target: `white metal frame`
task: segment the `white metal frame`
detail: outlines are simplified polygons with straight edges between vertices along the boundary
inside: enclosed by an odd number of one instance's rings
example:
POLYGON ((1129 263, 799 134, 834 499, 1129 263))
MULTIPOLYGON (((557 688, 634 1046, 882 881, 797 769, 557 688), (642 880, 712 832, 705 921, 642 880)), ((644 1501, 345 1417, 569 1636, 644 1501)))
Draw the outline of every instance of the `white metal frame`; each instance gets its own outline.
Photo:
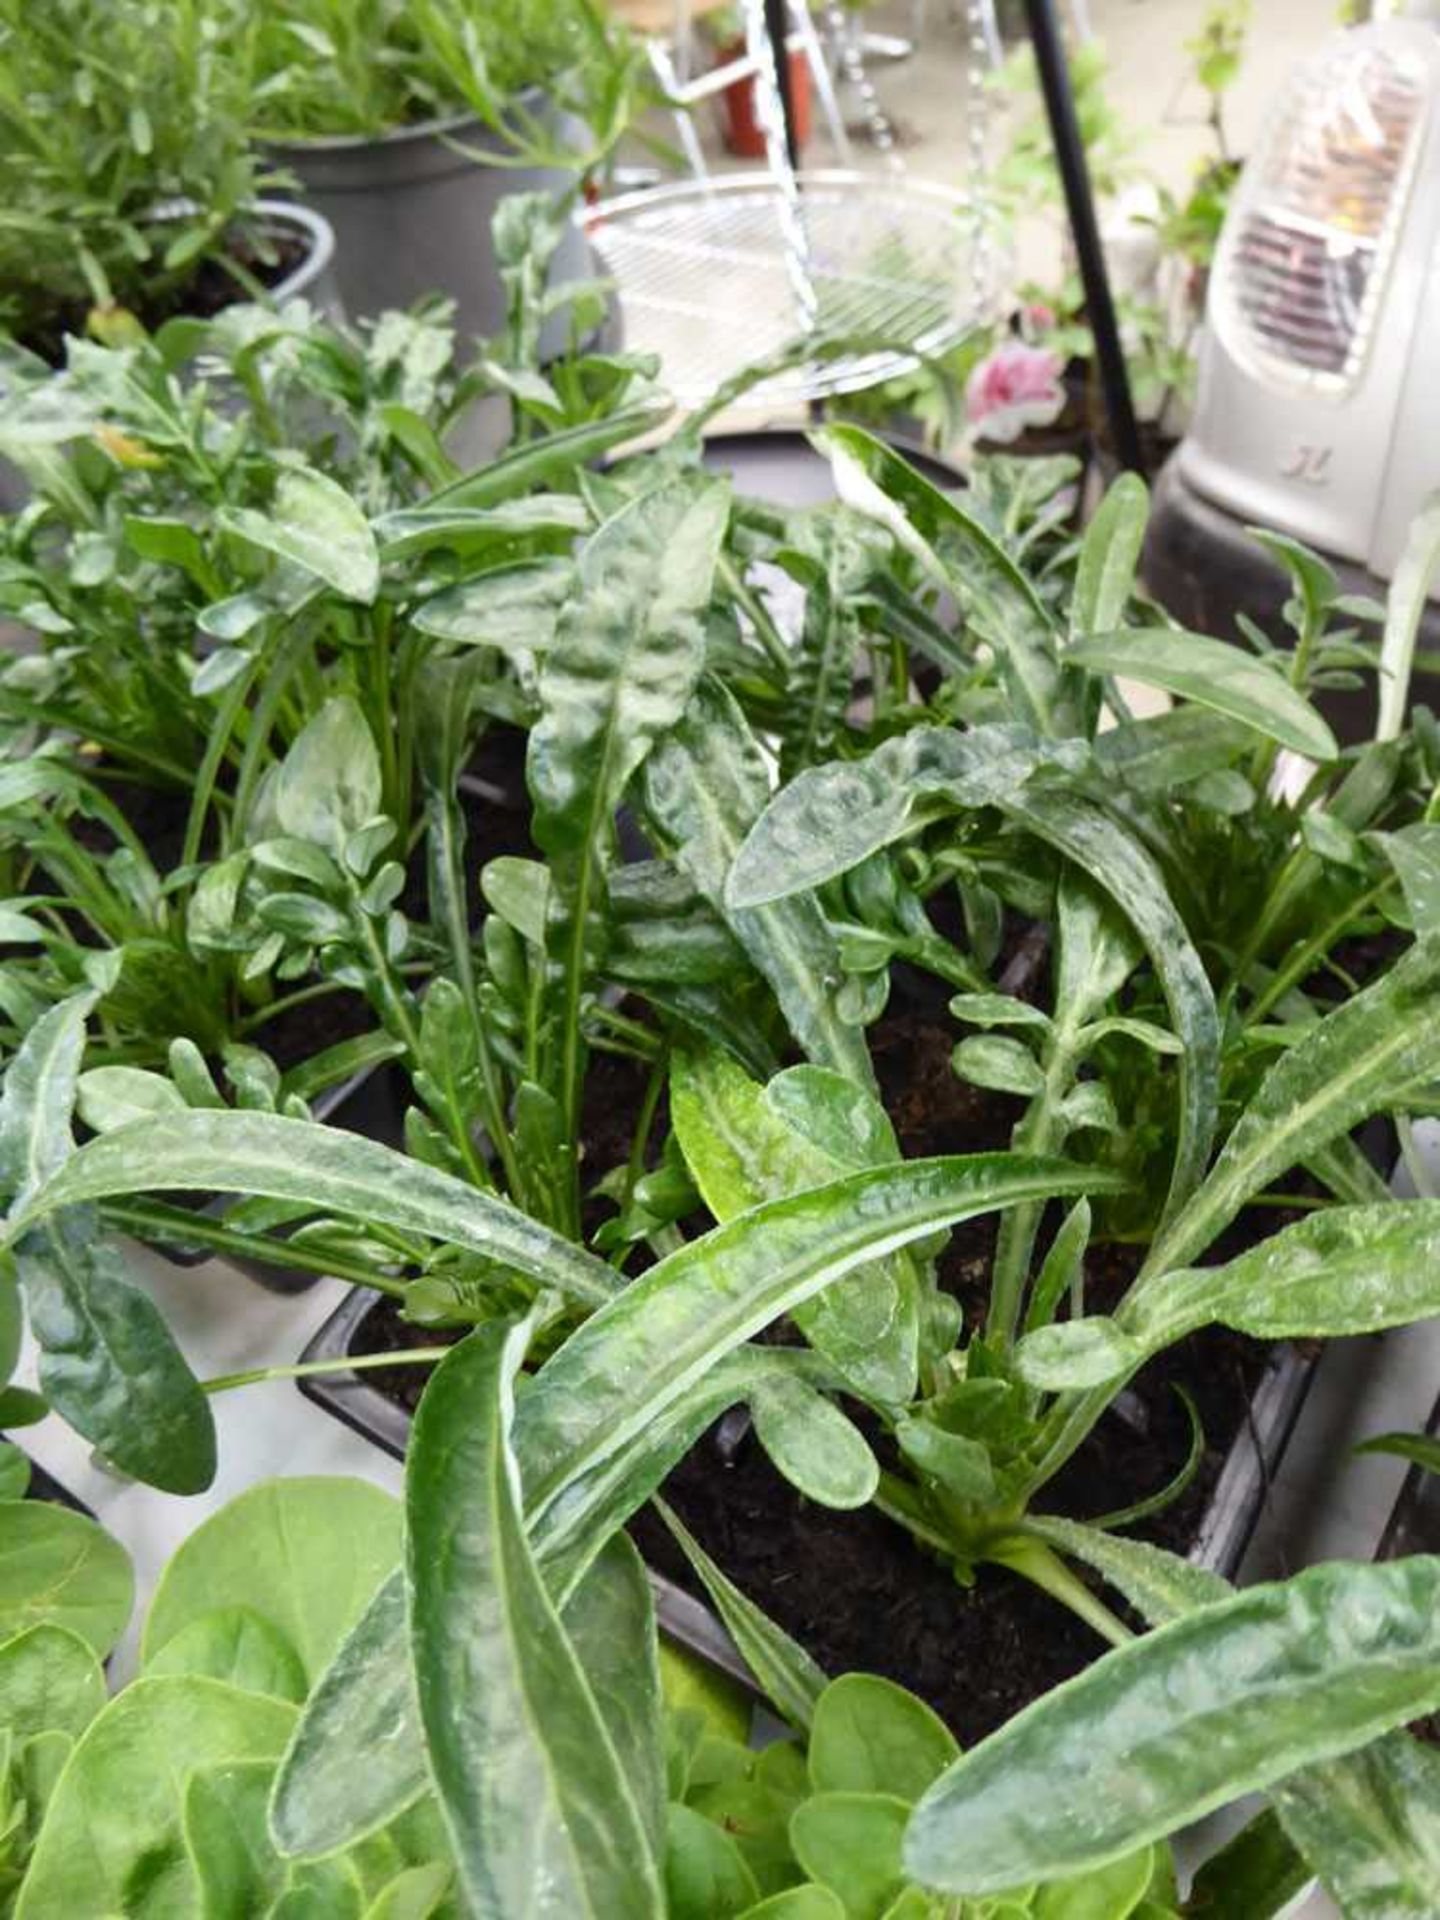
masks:
MULTIPOLYGON (((673 104, 678 142, 695 178, 703 180, 711 177, 690 109, 738 82, 756 79, 760 63, 750 51, 694 76, 691 69, 693 22, 690 0, 676 0, 674 31, 669 41, 657 36, 647 38, 647 51, 653 69, 673 104)), ((786 47, 804 54, 839 165, 849 165, 852 153, 831 72, 805 0, 788 0, 792 24, 786 47)))

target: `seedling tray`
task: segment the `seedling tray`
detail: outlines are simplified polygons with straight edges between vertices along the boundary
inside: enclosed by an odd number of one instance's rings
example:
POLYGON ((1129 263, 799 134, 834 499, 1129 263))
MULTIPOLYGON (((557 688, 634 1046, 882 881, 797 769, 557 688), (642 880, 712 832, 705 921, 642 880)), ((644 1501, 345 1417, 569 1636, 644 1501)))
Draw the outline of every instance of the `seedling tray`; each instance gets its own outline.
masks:
MULTIPOLYGON (((1246 1420, 1231 1444, 1188 1555, 1192 1562, 1229 1578, 1235 1576, 1259 1517, 1316 1370, 1318 1351, 1285 1343, 1275 1346, 1249 1402, 1246 1420)), ((374 1386, 363 1372, 339 1371, 301 1378, 300 1389, 313 1402, 397 1459, 405 1456, 412 1419, 411 1413, 374 1386)), ((652 1568, 650 1572, 660 1626, 671 1639, 759 1695, 751 1674, 723 1626, 709 1608, 652 1568)), ((342 1363, 357 1347, 367 1317, 385 1296, 373 1289, 357 1288, 320 1328, 301 1354, 304 1362, 342 1363)))

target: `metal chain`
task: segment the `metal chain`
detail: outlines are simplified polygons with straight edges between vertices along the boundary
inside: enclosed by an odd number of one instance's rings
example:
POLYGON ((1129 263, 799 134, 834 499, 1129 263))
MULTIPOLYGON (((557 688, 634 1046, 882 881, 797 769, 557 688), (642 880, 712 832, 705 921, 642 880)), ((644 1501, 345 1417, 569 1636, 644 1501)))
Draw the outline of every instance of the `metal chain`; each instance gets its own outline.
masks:
MULTIPOLYGON (((810 249, 799 186, 789 156, 776 53, 766 22, 764 0, 742 0, 747 54, 757 70, 753 91, 755 112, 765 141, 767 168, 776 186, 782 244, 801 331, 813 328, 818 315, 818 301, 810 269, 810 249)), ((788 58, 787 50, 778 50, 788 58)))
POLYGON ((833 45, 837 48, 844 79, 859 97, 872 144, 883 157, 890 172, 896 175, 904 174, 905 165, 897 144, 892 124, 881 106, 876 88, 865 67, 858 33, 853 30, 855 16, 848 16, 839 0, 825 0, 824 14, 825 24, 833 45))
POLYGON ((989 70, 993 59, 991 35, 987 30, 986 0, 965 0, 965 21, 967 48, 966 76, 968 189, 971 210, 972 278, 977 314, 986 315, 993 301, 995 267, 989 199, 989 70))

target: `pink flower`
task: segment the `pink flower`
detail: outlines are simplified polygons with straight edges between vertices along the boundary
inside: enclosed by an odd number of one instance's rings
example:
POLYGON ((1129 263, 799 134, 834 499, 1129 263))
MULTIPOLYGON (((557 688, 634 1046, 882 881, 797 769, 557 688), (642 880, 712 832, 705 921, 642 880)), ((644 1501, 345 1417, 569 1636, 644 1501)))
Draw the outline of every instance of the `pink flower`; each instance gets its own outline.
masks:
POLYGON ((1049 425, 1057 419, 1065 404, 1065 394, 1060 382, 1062 368, 1059 356, 1051 350, 1012 340, 1001 345, 975 367, 966 386, 966 410, 971 426, 986 438, 1001 442, 1013 442, 1027 427, 1049 425))
POLYGON ((1022 310, 1022 325, 1028 333, 1037 334, 1052 330, 1056 325, 1056 316, 1054 311, 1048 304, 1037 301, 1026 304, 1022 310))

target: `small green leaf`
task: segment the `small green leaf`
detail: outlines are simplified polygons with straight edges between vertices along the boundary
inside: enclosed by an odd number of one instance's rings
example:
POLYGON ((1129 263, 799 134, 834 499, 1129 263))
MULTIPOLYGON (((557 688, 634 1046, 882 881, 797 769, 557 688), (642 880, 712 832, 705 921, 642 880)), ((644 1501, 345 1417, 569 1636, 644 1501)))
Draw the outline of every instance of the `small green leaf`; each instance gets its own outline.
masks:
POLYGON ((110 1131, 131 1121, 159 1113, 185 1110, 187 1103, 172 1082, 161 1075, 140 1069, 116 1065, 90 1069, 80 1075, 77 1087, 77 1110, 84 1123, 97 1133, 110 1131))
POLYGON ((263 1615, 247 1606, 229 1605, 193 1617, 144 1661, 148 1674, 197 1674, 223 1681, 247 1691, 265 1694, 302 1706, 309 1690, 304 1664, 286 1636, 263 1615))
POLYGON ((1069 627, 1071 642, 1121 627, 1133 589, 1148 518, 1149 495, 1143 480, 1136 474, 1122 474, 1111 484, 1087 528, 1080 550, 1071 602, 1069 627))
POLYGON ((134 1581, 129 1559, 122 1547, 88 1517, 51 1503, 20 1501, 0 1508, 0 1634, 8 1636, 44 1622, 67 1629, 81 1638, 102 1658, 110 1652, 126 1625, 133 1601, 134 1581))
POLYGON ((1014 1361, 1017 1376, 1027 1384, 1043 1391, 1057 1392, 1082 1390, 1102 1385, 1131 1373, 1145 1360, 1147 1349, 1128 1335, 1114 1320, 1098 1315, 1039 1327, 1025 1336, 1015 1350, 1014 1361))
POLYGON ((1048 1030, 1052 1024, 1049 1016, 1039 1009, 1005 993, 959 993, 951 998, 950 1011, 959 1021, 979 1026, 1020 1026, 1048 1030))
POLYGON ((1278 671, 1238 646, 1169 628, 1158 627, 1091 637, 1070 648, 1066 659, 1092 670, 1156 686, 1237 720, 1280 744, 1326 765, 1338 757, 1339 749, 1329 725, 1278 671))
POLYGON ((216 517, 216 525, 252 544, 298 566, 333 589, 344 598, 370 605, 379 591, 379 556, 371 529, 350 495, 332 479, 310 468, 282 469, 269 514, 245 508, 223 509, 216 517))
POLYGON ((905 1800, 881 1793, 821 1792, 800 1805, 791 1819, 791 1843, 797 1859, 811 1879, 829 1888, 840 1897, 848 1920, 882 1920, 888 1907, 905 1886, 907 1876, 901 1861, 901 1844, 911 1812, 905 1800))
POLYGON ((154 1302, 128 1279, 120 1252, 96 1238, 99 1225, 88 1208, 70 1208, 23 1236, 16 1248, 16 1264, 34 1336, 40 1349, 39 1384, 50 1405, 122 1470, 166 1492, 196 1493, 210 1486, 216 1470, 216 1442, 212 1410, 154 1302))
POLYGON ((943 1722, 923 1702, 894 1683, 875 1676, 853 1672, 831 1682, 817 1703, 810 1736, 809 1773, 816 1792, 887 1793, 913 1804, 959 1754, 959 1747, 943 1722))
POLYGON ((865 1437, 835 1403, 796 1376, 775 1375, 751 1396, 750 1406, 757 1436, 778 1471, 805 1496, 831 1509, 852 1509, 867 1505, 879 1485, 879 1467, 865 1437))
POLYGON ((58 1170, 73 1148, 71 1119, 85 1038, 85 1018, 95 996, 89 993, 74 996, 44 1013, 23 1040, 5 1074, 3 1096, 0 1100, 0 1195, 9 1199, 15 1212, 58 1170))
POLYGON ((141 1656, 150 1664, 182 1630, 213 1617, 218 1597, 227 1608, 259 1615, 298 1657, 304 1677, 313 1683, 368 1605, 380 1581, 397 1563, 400 1550, 400 1506, 394 1498, 366 1481, 329 1476, 273 1479, 247 1489, 191 1532, 165 1566, 146 1620, 141 1656))
POLYGON ((1021 1042, 994 1035, 979 1035, 965 1038, 953 1049, 952 1064, 957 1075, 970 1084, 993 1091, 1029 1097, 1041 1091, 1045 1083, 1044 1076, 1034 1057, 1021 1042))
POLYGON ((312 841, 340 862, 350 837, 380 812, 382 786, 380 760, 371 730, 358 704, 347 695, 329 700, 308 722, 287 753, 275 777, 274 811, 285 833, 303 841, 312 841))
POLYGON ((246 1760, 274 1761, 295 1719, 293 1707, 207 1679, 179 1676, 137 1680, 119 1694, 89 1726, 55 1788, 16 1909, 17 1920, 53 1920, 56 1915, 135 1913, 143 1889, 144 1912, 192 1914, 198 1910, 197 1887, 183 1839, 183 1803, 176 1784, 195 1772, 246 1760))
POLYGON ((68 1626, 44 1622, 15 1633, 0 1645, 0 1728, 8 1729, 17 1743, 49 1731, 58 1731, 77 1738, 107 1703, 105 1677, 92 1642, 68 1626))
POLYGON ((656 1499, 656 1507, 699 1577, 719 1616, 772 1706, 799 1731, 811 1728, 815 1708, 827 1685, 825 1673, 807 1653, 731 1582, 662 1500, 656 1499))
POLYGON ((689 1807, 672 1804, 668 1809, 665 1884, 666 1910, 671 1920, 733 1920, 754 1903, 759 1892, 754 1877, 734 1841, 720 1827, 689 1807))

